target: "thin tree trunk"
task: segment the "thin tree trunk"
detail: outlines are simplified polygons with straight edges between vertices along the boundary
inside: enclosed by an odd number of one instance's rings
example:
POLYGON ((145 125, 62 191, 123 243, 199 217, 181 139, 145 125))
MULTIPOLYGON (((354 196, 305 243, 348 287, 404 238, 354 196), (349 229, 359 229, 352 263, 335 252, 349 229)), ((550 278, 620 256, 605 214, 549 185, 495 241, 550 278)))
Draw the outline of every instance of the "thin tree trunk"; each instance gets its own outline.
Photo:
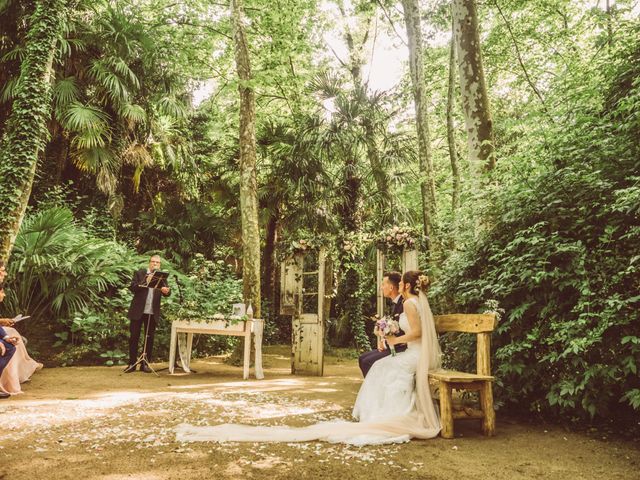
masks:
POLYGON ((518 62, 523 72, 525 79, 532 90, 541 103, 544 112, 553 123, 555 123, 547 108, 544 98, 531 77, 522 57, 520 47, 516 37, 507 18, 504 14, 498 2, 496 0, 495 5, 499 14, 504 22, 513 44, 518 62))
POLYGON ((261 313, 260 280, 260 244, 258 214, 255 123, 256 119, 255 102, 255 93, 250 83, 252 79, 249 52, 243 21, 243 13, 242 0, 232 0, 231 4, 233 23, 236 68, 239 79, 240 107, 240 130, 239 135, 240 157, 240 196, 243 245, 243 284, 244 296, 247 301, 251 301, 255 317, 260 318, 261 313))
POLYGON ((606 0, 606 8, 607 30, 607 43, 609 48, 611 48, 613 44, 613 13, 611 4, 610 0, 606 0))
POLYGON ((428 97, 424 77, 424 65, 420 13, 418 0, 402 0, 406 28, 409 47, 409 57, 410 73, 412 81, 415 108, 420 172, 422 176, 421 187, 423 217, 425 234, 427 235, 430 250, 434 244, 433 231, 433 218, 436 212, 436 201, 435 186, 428 120, 428 97))
POLYGON ((275 300, 276 267, 275 248, 277 240, 277 235, 279 215, 279 210, 277 207, 271 214, 267 223, 265 244, 264 251, 264 265, 263 288, 263 293, 262 297, 269 302, 269 310, 272 316, 277 315, 275 300))
POLYGON ((447 133, 449 154, 452 171, 453 186, 452 199, 452 210, 454 219, 460 204, 460 197, 461 181, 459 167, 458 156, 456 146, 455 131, 453 117, 453 112, 456 78, 456 59, 455 38, 452 36, 450 47, 449 76, 448 81, 447 104, 446 114, 447 122, 447 133))
MULTIPOLYGON (((346 41, 349 53, 349 64, 345 65, 350 72, 353 79, 354 85, 356 88, 363 85, 362 78, 362 66, 364 62, 363 55, 364 48, 369 36, 369 30, 371 23, 371 16, 365 19, 367 23, 366 26, 365 33, 362 39, 357 45, 352 33, 348 24, 345 24, 345 41, 346 41)), ((343 17, 347 18, 347 14, 342 5, 339 5, 339 9, 343 17)))
MULTIPOLYGON (((376 132, 374 126, 373 112, 363 117, 366 151, 367 156, 380 198, 384 199, 379 206, 379 222, 381 226, 386 225, 388 221, 392 221, 395 213, 389 188, 389 176, 380 158, 380 154, 376 139, 376 132)), ((367 17, 366 22, 366 32, 361 41, 357 44, 347 24, 345 36, 349 53, 349 61, 348 68, 352 77, 354 88, 354 93, 360 102, 371 106, 371 101, 367 93, 367 87, 362 77, 362 66, 364 62, 363 51, 368 38, 371 24, 371 17, 367 17)), ((340 11, 345 15, 344 8, 340 11)))
POLYGON ((378 203, 378 207, 381 218, 377 219, 380 228, 384 228, 390 222, 395 222, 395 207, 389 185, 389 176, 385 167, 380 158, 380 154, 376 140, 376 133, 369 119, 365 119, 364 129, 365 131, 365 139, 367 155, 372 173, 376 184, 377 190, 376 198, 382 199, 378 203))
POLYGON ((40 153, 44 150, 48 136, 47 123, 51 109, 51 72, 56 42, 61 33, 66 4, 65 0, 40 0, 35 3, 35 9, 29 20, 29 29, 26 39, 20 79, 12 108, 0 146, 0 259, 7 261, 23 219, 29 199, 40 153))
POLYGON ((476 4, 475 0, 452 0, 452 9, 453 25, 457 49, 461 90, 462 103, 467 131, 469 156, 470 164, 474 167, 480 166, 486 171, 493 170, 496 162, 494 149, 493 128, 482 61, 476 4))

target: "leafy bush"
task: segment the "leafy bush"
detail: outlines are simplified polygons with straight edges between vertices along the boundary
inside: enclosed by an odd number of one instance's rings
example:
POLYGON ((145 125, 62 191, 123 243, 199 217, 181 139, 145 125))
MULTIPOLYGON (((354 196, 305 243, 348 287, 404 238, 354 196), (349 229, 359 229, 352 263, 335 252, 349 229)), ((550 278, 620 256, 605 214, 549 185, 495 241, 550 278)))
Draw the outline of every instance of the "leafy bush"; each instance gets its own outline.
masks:
MULTIPOLYGON (((9 316, 17 312, 27 312, 32 318, 20 326, 21 330, 30 340, 30 352, 42 360, 50 360, 58 364, 97 363, 118 364, 126 358, 129 334, 128 308, 132 294, 127 288, 134 270, 146 266, 147 256, 140 256, 120 243, 96 237, 91 229, 75 221, 69 207, 53 205, 30 214, 25 220, 17 238, 9 268, 8 295, 1 309, 9 316)), ((163 267, 171 273, 172 296, 163 300, 163 318, 157 326, 154 357, 161 359, 168 356, 171 320, 187 318, 209 318, 216 313, 231 313, 232 304, 242 300, 242 286, 230 267, 222 261, 212 262, 196 254, 191 273, 187 276, 176 271, 165 261, 163 267)), ((227 351, 235 344, 235 338, 206 336, 194 344, 194 355, 209 355, 227 351)))
POLYGON ((494 337, 495 371, 498 379, 497 398, 509 408, 574 419, 612 419, 622 423, 637 416, 640 409, 640 381, 638 375, 640 360, 640 274, 640 180, 634 173, 640 171, 638 138, 640 133, 637 112, 640 106, 640 50, 636 41, 633 51, 617 52, 610 64, 621 66, 604 101, 605 110, 576 112, 571 128, 560 124, 552 136, 553 144, 539 150, 551 167, 547 171, 496 193, 490 229, 464 253, 451 255, 434 294, 447 309, 478 310, 487 299, 496 299, 507 312, 494 337), (622 76, 633 81, 619 81, 622 76))
MULTIPOLYGON (((78 315, 83 315, 95 321, 96 306, 105 305, 130 274, 130 265, 137 262, 138 255, 117 242, 97 238, 76 223, 70 210, 65 207, 57 206, 38 211, 27 216, 17 237, 9 267, 7 297, 2 307, 6 313, 25 312, 32 317, 21 328, 31 341, 30 349, 38 351, 46 357, 52 354, 49 350, 53 335, 70 327, 79 332, 83 323, 78 321, 78 315)), ((90 345, 82 347, 91 350, 90 345)))
MULTIPOLYGON (((165 319, 163 328, 158 333, 163 340, 166 335, 166 341, 162 340, 159 344, 158 354, 168 349, 171 321, 181 319, 209 319, 216 313, 231 314, 233 303, 239 303, 243 301, 242 292, 242 281, 236 277, 232 267, 221 260, 214 261, 206 259, 202 254, 195 254, 189 274, 176 276, 177 284, 173 286, 172 296, 164 299, 163 312, 165 319)), ((193 354, 202 356, 218 354, 231 350, 237 342, 236 337, 203 335, 195 339, 193 354)))

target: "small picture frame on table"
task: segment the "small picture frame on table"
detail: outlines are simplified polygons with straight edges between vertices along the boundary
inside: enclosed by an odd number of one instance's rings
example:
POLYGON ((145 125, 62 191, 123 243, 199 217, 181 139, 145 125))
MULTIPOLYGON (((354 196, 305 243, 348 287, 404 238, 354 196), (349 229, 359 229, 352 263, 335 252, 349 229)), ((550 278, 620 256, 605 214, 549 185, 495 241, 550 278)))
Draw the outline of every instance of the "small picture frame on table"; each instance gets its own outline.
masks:
POLYGON ((241 317, 246 314, 246 306, 242 303, 237 303, 233 304, 232 312, 232 316, 241 317))

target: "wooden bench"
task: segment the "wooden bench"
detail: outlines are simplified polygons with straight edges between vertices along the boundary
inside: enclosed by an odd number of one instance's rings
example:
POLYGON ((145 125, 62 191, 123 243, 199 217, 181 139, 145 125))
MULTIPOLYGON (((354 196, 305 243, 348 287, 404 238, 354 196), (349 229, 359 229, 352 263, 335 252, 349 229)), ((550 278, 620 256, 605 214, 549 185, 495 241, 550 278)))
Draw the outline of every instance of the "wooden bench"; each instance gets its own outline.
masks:
POLYGON ((482 419, 482 432, 487 436, 493 436, 495 432, 495 412, 493 406, 492 384, 495 378, 491 376, 490 355, 490 343, 491 333, 496 325, 496 314, 453 314, 434 316, 436 331, 440 334, 448 332, 454 332, 473 333, 477 334, 477 373, 469 373, 450 370, 440 370, 429 374, 430 379, 434 380, 438 383, 441 420, 442 424, 441 437, 450 439, 454 437, 454 420, 466 418, 482 419), (466 408, 460 411, 454 411, 452 395, 454 390, 478 391, 480 396, 480 409, 466 408))

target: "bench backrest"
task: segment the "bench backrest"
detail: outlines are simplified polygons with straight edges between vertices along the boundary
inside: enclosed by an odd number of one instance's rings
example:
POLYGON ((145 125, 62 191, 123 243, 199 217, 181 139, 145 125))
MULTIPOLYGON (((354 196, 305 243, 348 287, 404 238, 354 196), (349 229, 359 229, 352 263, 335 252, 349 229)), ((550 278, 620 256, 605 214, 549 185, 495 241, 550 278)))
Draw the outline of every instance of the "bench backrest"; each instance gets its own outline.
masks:
POLYGON ((449 315, 438 315, 434 316, 435 326, 438 333, 454 332, 473 333, 477 333, 477 374, 482 375, 491 375, 490 354, 490 342, 491 332, 495 329, 496 323, 496 314, 451 314, 449 315))

